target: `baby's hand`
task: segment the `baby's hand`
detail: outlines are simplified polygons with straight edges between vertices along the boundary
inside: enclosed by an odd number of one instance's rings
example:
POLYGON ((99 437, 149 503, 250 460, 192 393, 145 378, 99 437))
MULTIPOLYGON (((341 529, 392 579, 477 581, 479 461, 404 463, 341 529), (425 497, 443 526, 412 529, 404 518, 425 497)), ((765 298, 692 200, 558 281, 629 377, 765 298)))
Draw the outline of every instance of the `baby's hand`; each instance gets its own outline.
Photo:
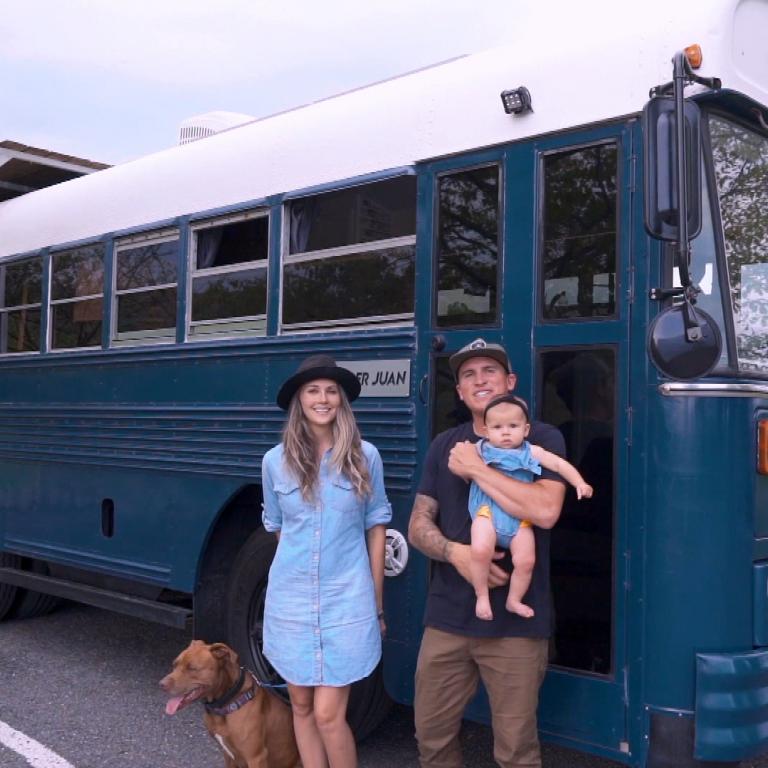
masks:
POLYGON ((586 483, 580 483, 575 486, 576 489, 577 497, 579 500, 583 498, 591 498, 593 494, 593 490, 592 486, 586 483))

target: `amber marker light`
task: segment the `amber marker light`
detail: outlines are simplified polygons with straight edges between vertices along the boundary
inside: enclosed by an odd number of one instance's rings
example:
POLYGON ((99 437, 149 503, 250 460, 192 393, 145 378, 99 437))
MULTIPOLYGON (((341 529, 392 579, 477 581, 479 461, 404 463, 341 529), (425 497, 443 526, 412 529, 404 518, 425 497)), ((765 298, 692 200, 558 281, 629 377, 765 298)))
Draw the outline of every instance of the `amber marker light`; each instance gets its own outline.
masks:
POLYGON ((768 474, 768 420, 760 420, 758 423, 758 442, 757 471, 761 474, 768 474))
POLYGON ((701 48, 698 44, 694 44, 685 48, 684 51, 685 56, 691 68, 695 70, 701 67, 703 56, 701 48))

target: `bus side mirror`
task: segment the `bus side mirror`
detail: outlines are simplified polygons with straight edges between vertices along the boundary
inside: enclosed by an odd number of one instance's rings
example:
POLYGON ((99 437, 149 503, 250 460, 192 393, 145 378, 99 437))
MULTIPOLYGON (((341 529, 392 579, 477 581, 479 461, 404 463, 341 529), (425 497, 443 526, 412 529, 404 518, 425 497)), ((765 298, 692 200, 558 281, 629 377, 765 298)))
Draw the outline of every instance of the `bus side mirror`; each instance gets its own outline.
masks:
MULTIPOLYGON (((675 147, 676 118, 674 98, 667 96, 654 96, 643 108, 644 164, 644 223, 648 234, 657 239, 675 242, 678 238, 679 208, 678 202, 677 165, 675 147)), ((693 240, 699 233, 701 228, 702 195, 701 190, 701 115, 698 106, 693 102, 686 100, 683 104, 685 127, 686 176, 688 237, 693 240)))

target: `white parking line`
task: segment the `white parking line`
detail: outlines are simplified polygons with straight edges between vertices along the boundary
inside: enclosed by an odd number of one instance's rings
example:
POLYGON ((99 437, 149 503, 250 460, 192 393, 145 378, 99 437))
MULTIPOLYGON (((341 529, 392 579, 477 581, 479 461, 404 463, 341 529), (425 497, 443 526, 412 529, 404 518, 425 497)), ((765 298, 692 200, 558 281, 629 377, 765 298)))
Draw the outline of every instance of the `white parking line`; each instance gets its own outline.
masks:
POLYGON ((0 743, 23 757, 32 768, 74 768, 71 763, 62 758, 35 740, 12 728, 0 720, 0 743))

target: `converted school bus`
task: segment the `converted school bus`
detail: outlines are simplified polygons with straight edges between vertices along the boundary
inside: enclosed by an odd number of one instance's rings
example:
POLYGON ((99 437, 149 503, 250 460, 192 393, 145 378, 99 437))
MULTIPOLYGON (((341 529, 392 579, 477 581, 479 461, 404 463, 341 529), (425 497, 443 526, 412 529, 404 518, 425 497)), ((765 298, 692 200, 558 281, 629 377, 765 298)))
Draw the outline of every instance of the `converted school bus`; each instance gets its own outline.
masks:
MULTIPOLYGON (((260 458, 279 438, 283 414, 273 404, 279 384, 308 353, 327 352, 359 374, 365 386, 355 409, 363 435, 381 450, 394 517, 389 535, 385 605, 389 630, 381 669, 355 688, 350 715, 359 734, 371 730, 386 712, 386 696, 409 703, 430 567, 403 539, 426 448, 433 434, 458 419, 447 355, 478 336, 507 346, 532 411, 563 430, 570 458, 597 489, 593 500, 576 505, 570 496, 551 538, 555 632, 538 714, 543 737, 638 766, 729 764, 766 748, 768 641, 768 395, 765 316, 768 312, 768 69, 764 40, 768 8, 764 0, 706 1, 634 8, 631 22, 593 35, 560 34, 543 10, 530 12, 511 47, 468 56, 287 112, 0 204, 0 618, 29 616, 49 610, 58 595, 180 626, 192 620, 196 637, 229 641, 263 677, 273 676, 260 650, 264 589, 275 541, 260 528, 260 458), (642 113, 651 88, 671 80, 673 56, 691 42, 701 44, 705 82, 686 90, 699 134, 684 137, 692 218, 690 237, 678 237, 688 213, 677 204, 674 147, 642 113), (717 354, 701 372, 663 366, 651 327, 663 308, 695 306, 717 354), (651 133, 667 151, 648 156, 651 133)), ((488 721, 487 703, 481 690, 467 716, 488 721)))

